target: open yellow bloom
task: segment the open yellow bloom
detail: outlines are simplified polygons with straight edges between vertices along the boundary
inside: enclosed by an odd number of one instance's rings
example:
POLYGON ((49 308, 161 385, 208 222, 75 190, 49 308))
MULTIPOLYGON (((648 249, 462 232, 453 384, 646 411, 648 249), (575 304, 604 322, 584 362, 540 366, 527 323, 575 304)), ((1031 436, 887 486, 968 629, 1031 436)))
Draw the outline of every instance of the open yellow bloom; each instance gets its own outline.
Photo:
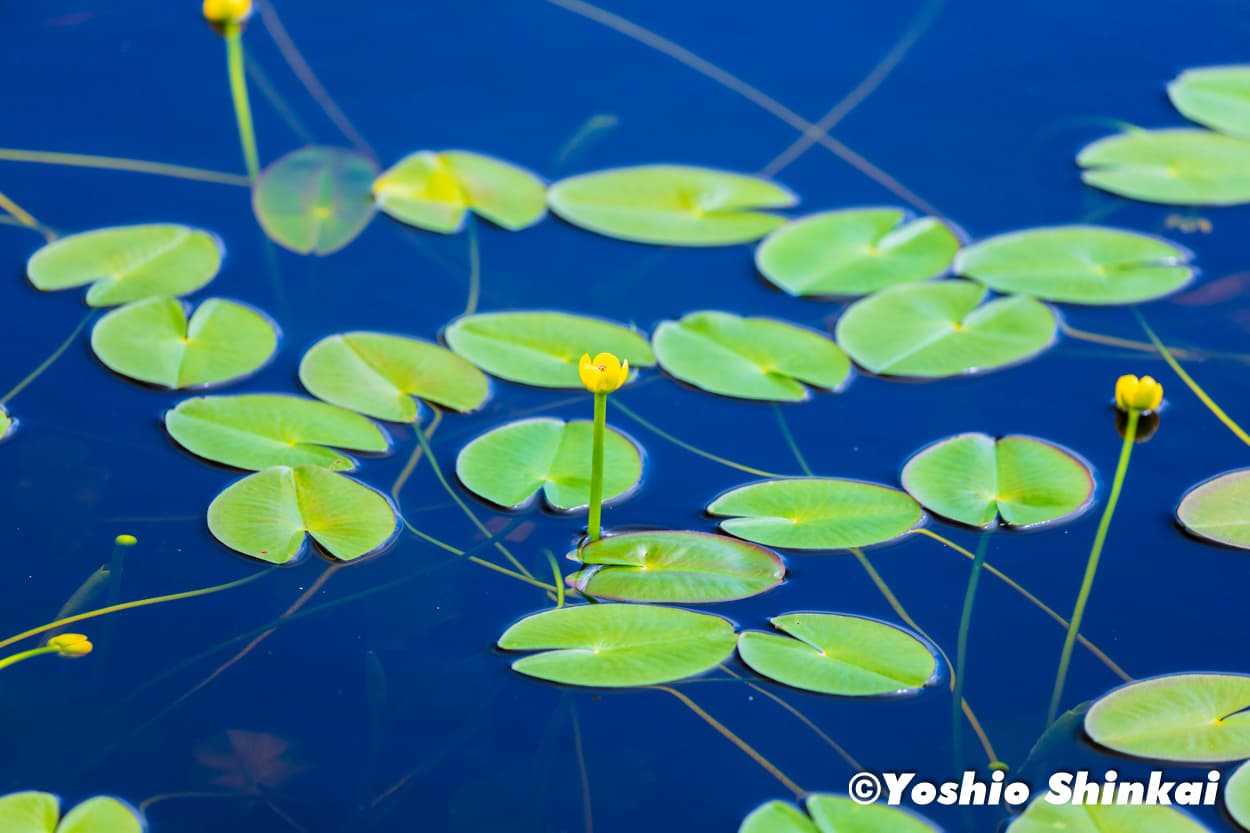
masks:
POLYGON ((252 14, 252 0, 203 0, 202 12, 204 17, 211 22, 220 24, 233 23, 237 24, 247 19, 252 14))
POLYGON ((91 653, 93 645, 85 635, 76 633, 64 633, 49 639, 48 646, 54 649, 60 656, 70 658, 79 658, 91 653))
POLYGON ((581 380, 586 388, 595 394, 609 394, 620 388, 628 377, 629 369, 628 360, 623 362, 610 353, 600 353, 592 360, 589 354, 585 354, 580 358, 579 371, 581 380))
POLYGON ((1123 375, 1117 381, 1115 391, 1116 404, 1121 410, 1148 413, 1158 408, 1162 402, 1163 394, 1162 386, 1150 376, 1139 377, 1132 375, 1123 375))

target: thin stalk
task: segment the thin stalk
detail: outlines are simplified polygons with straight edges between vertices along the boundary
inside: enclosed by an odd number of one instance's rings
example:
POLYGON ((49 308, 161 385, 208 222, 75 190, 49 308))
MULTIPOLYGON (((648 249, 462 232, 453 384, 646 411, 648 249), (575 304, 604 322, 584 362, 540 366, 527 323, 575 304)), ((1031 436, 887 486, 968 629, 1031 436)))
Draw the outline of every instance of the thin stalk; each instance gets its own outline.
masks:
POLYGON ((960 704, 963 700, 964 684, 967 656, 967 646, 971 623, 975 597, 986 555, 988 536, 983 534, 979 539, 965 594, 961 615, 956 650, 956 680, 952 713, 952 719, 955 761, 955 771, 962 771, 964 767, 964 748, 960 704))
POLYGON ((134 159, 71 153, 5 148, 0 148, 0 161, 28 163, 140 173, 233 186, 246 187, 250 184, 248 178, 242 175, 180 165, 134 159))
POLYGON ((1136 437, 1140 413, 1130 409, 1119 458, 1109 497, 1097 530, 1063 648, 1047 718, 1048 725, 1054 722, 1062 696, 1074 645, 1092 588, 1099 561, 1113 515, 1121 493, 1136 437))
POLYGON ((430 536, 414 527, 407 521, 402 520, 404 526, 415 536, 443 549, 452 554, 459 557, 466 557, 469 561, 520 581, 555 593, 562 599, 563 595, 563 586, 559 584, 551 585, 536 579, 531 576, 517 572, 482 558, 468 554, 464 551, 430 536))
POLYGON ((245 66, 241 38, 242 27, 235 23, 229 23, 225 25, 223 33, 226 45, 227 65, 230 89, 235 112, 239 135, 249 180, 254 183, 259 173, 259 159, 247 89, 245 66))
POLYGON ((0 660, 0 669, 8 668, 13 665, 33 657, 45 654, 56 653, 57 648, 49 646, 43 646, 12 655, 0 660))
POLYGON ((557 596, 557 608, 562 608, 565 603, 565 594, 563 576, 559 568, 558 563, 554 554, 549 548, 543 551, 548 560, 552 570, 554 583, 557 596))
POLYGON ((801 469, 807 476, 813 476, 813 471, 808 464, 789 427, 782 408, 774 402, 773 409, 780 429, 784 439, 793 454, 801 469))
POLYGON ((683 449, 709 460, 734 469, 762 477, 773 478, 787 477, 786 475, 768 471, 741 464, 706 451, 696 446, 681 440, 673 435, 666 432, 645 419, 622 403, 618 402, 616 407, 628 417, 661 438, 683 449))
POLYGON ((31 372, 0 398, 0 406, 5 405, 55 363, 74 342, 87 324, 98 314, 99 310, 91 310, 80 322, 59 347, 42 362, 31 372))
POLYGON ((575 699, 569 699, 570 711, 576 760, 578 764, 581 787, 581 794, 583 810, 583 827, 584 833, 593 833, 593 821, 592 804, 588 769, 585 758, 581 728, 577 712, 575 699))
POLYGON ((57 239, 57 234, 40 223, 37 219, 5 194, 0 191, 0 208, 6 212, 20 225, 40 233, 50 243, 57 239))
POLYGON ((607 394, 597 393, 594 396, 594 414, 592 452, 592 464, 590 488, 588 531, 590 541, 597 541, 601 536, 601 521, 606 411, 607 394))
POLYGON ((466 234, 468 249, 469 275, 469 286, 464 315, 470 315, 476 312, 480 298, 481 284, 481 270, 480 247, 476 223, 471 216, 468 220, 466 234))

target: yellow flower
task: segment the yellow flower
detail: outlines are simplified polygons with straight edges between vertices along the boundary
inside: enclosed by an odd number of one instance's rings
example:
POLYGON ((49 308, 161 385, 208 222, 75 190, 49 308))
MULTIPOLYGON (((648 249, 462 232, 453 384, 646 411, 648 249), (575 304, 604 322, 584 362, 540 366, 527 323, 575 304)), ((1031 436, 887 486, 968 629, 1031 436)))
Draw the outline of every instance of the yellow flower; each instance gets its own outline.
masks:
POLYGON ((204 17, 211 22, 220 24, 235 23, 240 23, 247 19, 252 13, 252 0, 203 0, 202 12, 204 17))
POLYGON ((85 635, 76 633, 64 633, 51 638, 48 642, 48 646, 54 649, 60 656, 70 658, 80 658, 92 652, 93 645, 85 635))
POLYGON ((592 360, 588 353, 580 358, 579 371, 581 380, 586 388, 595 394, 609 394, 620 388, 627 379, 629 372, 628 360, 622 362, 614 355, 607 353, 600 353, 592 360))
POLYGON ((1123 375, 1117 381, 1115 391, 1116 404, 1121 410, 1148 413, 1158 408, 1162 402, 1163 394, 1162 386, 1150 376, 1139 378, 1133 375, 1123 375))

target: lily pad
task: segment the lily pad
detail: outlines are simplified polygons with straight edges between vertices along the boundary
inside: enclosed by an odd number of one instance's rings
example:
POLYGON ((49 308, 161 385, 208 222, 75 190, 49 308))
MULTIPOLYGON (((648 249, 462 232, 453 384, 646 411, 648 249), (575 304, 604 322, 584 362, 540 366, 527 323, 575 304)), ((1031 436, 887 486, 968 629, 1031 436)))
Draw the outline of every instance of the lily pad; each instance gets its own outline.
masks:
POLYGON ((1250 830, 1250 763, 1245 763, 1238 767, 1228 779, 1223 788, 1223 798, 1226 809, 1230 817, 1244 829, 1250 830))
POLYGON ((415 339, 372 332, 350 332, 324 338, 311 347, 301 361, 299 372, 301 383, 314 395, 328 402, 381 419, 399 422, 413 422, 419 416, 419 405, 414 396, 462 412, 478 409, 490 395, 488 379, 466 359, 438 345, 415 339))
POLYGON ((795 549, 832 550, 880 544, 903 535, 923 519, 919 504, 903 492, 885 486, 850 480, 812 477, 762 481, 738 487, 720 496, 706 510, 713 515, 732 516, 719 524, 728 533, 760 544, 795 549))
POLYGON ((0 796, 0 829, 7 833, 143 833, 144 824, 140 815, 129 806, 111 797, 99 796, 85 800, 70 810, 64 817, 60 819, 60 802, 57 796, 46 792, 26 791, 0 796))
POLYGON ((183 302, 172 298, 151 298, 128 304, 105 315, 94 327, 91 336, 91 345, 98 358, 113 371, 139 381, 176 389, 220 384, 253 373, 267 362, 277 348, 277 334, 273 325, 265 316, 252 308, 236 302, 215 298, 203 300, 189 320, 183 302))
POLYGON ((250 394, 237 396, 198 397, 181 402, 165 416, 166 429, 174 440, 193 454, 229 466, 256 471, 275 466, 317 465, 332 470, 351 470, 357 466, 354 459, 326 446, 369 452, 383 452, 389 449, 388 437, 373 422, 354 412, 321 402, 284 395, 250 394))
POLYGON ((655 358, 645 338, 636 332, 614 323, 594 318, 549 311, 525 311, 521 312, 482 313, 459 318, 446 328, 444 337, 451 349, 491 375, 510 381, 542 387, 579 389, 583 387, 578 372, 578 362, 583 354, 611 353, 629 362, 632 367, 648 367, 655 364, 655 358))
POLYGON ((928 217, 907 221, 907 211, 894 208, 873 208, 824 212, 795 220, 769 235, 757 248, 755 256, 757 268, 769 281, 794 296, 859 296, 891 286, 934 278, 946 272, 961 244, 954 231, 936 218, 928 217))
POLYGON ((152 224, 108 228, 66 236, 39 249, 28 261, 27 273, 33 285, 44 292, 92 284, 85 299, 92 307, 107 307, 153 297, 183 295, 200 288, 213 279, 220 268, 221 252, 217 239, 207 232, 182 225, 152 224))
POLYGON ((1182 205, 1230 205, 1250 202, 1250 141, 1204 130, 1192 129, 1134 130, 1097 140, 1080 151, 1076 161, 1083 168, 1082 179, 1086 184, 1129 198, 1156 203, 1182 205))
MULTIPOLYGON (((487 500, 504 507, 518 508, 528 503, 540 489, 547 503, 554 508, 565 510, 585 508, 589 503, 593 425, 590 421, 565 422, 554 418, 534 418, 509 423, 489 431, 473 440, 460 451, 456 464, 457 474, 466 488, 487 500)), ((605 433, 603 497, 605 501, 626 497, 635 489, 642 475, 642 458, 640 449, 622 434, 609 427, 605 433)))
POLYGON ((575 554, 587 566, 567 577, 569 585, 593 597, 639 602, 702 603, 736 600, 760 594, 780 584, 786 571, 779 557, 767 549, 719 535, 684 531, 649 531, 611 535, 588 544, 575 554))
POLYGON ((982 304, 988 290, 969 281, 953 280, 930 283, 905 284, 884 290, 852 304, 836 322, 836 340, 856 363, 873 373, 905 377, 936 378, 981 372, 1019 363, 1039 353, 1053 343, 1057 324, 1052 310, 1033 298, 1021 295, 1001 298, 982 304))
POLYGON ((301 254, 326 255, 340 250, 357 237, 374 217, 376 207, 370 196, 372 183, 378 173, 378 167, 370 158, 353 151, 331 147, 310 146, 288 153, 273 163, 260 174, 253 190, 253 209, 266 235, 284 247, 301 254))
POLYGON ((276 466, 248 476, 228 487, 213 500, 208 509, 208 526, 213 535, 230 548, 256 558, 279 564, 289 561, 301 551, 306 533, 331 556, 346 562, 379 549, 391 539, 396 529, 396 517, 390 504, 384 496, 355 480, 315 465, 302 465, 296 467, 276 466))
POLYGON ((408 155, 377 178, 372 187, 374 198, 381 210, 401 222, 434 232, 455 233, 462 229, 467 213, 471 211, 506 229, 518 230, 537 223, 546 214, 546 190, 542 180, 524 169, 495 158, 465 151, 451 150, 442 152, 422 151, 408 155))
POLYGON ((1033 229, 991 237, 961 251, 955 261, 955 271, 1002 293, 1019 293, 1050 301, 1098 305, 1130 304, 1157 299, 1178 290, 1193 278, 1193 270, 1188 264, 1190 253, 1156 238, 1115 229, 1089 226, 1065 226, 1033 229))
POLYGON ((0 408, 0 440, 4 439, 9 433, 13 426, 14 421, 2 405, 0 408))
POLYGON ((1171 806, 1139 804, 1135 805, 1065 804, 1050 804, 1043 796, 1033 800, 1021 815, 1006 828, 1007 833, 1129 833, 1210 833, 1209 829, 1191 817, 1171 806))
POLYGON ((1055 521, 1078 513, 1092 501, 1095 481, 1087 466, 1070 451, 1038 439, 1013 435, 996 439, 982 433, 967 433, 941 440, 912 457, 902 471, 904 489, 930 511, 965 524, 981 527, 991 524, 1000 513, 1004 523, 1020 527, 1055 521))
POLYGON ((1195 486, 1184 495, 1177 509, 1177 518, 1186 530, 1199 537, 1223 545, 1250 550, 1250 469, 1242 469, 1214 477, 1195 486))
POLYGON ((725 661, 733 653, 734 631, 732 624, 721 617, 670 607, 622 604, 600 604, 558 608, 531 615, 513 625, 497 640, 500 649, 543 652, 517 659, 511 668, 523 674, 558 683, 600 687, 629 687, 662 684, 702 673, 725 661))
POLYGON ((564 179, 552 185, 547 196, 551 209, 565 221, 602 235, 636 242, 685 246, 715 246, 752 242, 786 223, 785 217, 761 210, 793 206, 798 200, 793 193, 766 179, 704 168, 672 165, 645 165, 600 171, 564 179))
POLYGON ((905 631, 882 622, 849 615, 821 613, 797 613, 771 618, 771 625, 790 636, 748 630, 739 636, 738 651, 743 661, 759 674, 793 687, 821 693, 845 696, 869 696, 913 692, 926 686, 937 673, 937 659, 925 644, 905 631))
POLYGON ((1114 690, 1097 701, 1085 716, 1085 732, 1097 743, 1120 753, 1141 758, 1189 763, 1217 763, 1250 758, 1250 676, 1235 674, 1194 674, 1169 675, 1131 683, 1114 690))
POLYGON ((804 384, 831 391, 845 382, 850 372, 850 363, 840 348, 824 335, 785 322, 760 317, 746 318, 725 312, 701 311, 686 315, 679 321, 662 321, 653 337, 653 348, 661 366, 677 379, 717 394, 766 401, 803 401, 810 395, 804 384))
POLYGON ((847 796, 823 794, 811 794, 806 799, 806 808, 810 818, 793 805, 782 801, 770 801, 757 808, 745 818, 737 833, 940 833, 939 829, 927 820, 906 810, 879 804, 859 804, 847 796))
POLYGON ((1223 133, 1244 138, 1250 138, 1250 65, 1229 65, 1197 68, 1186 70, 1167 86, 1167 92, 1174 106, 1187 118, 1223 133))

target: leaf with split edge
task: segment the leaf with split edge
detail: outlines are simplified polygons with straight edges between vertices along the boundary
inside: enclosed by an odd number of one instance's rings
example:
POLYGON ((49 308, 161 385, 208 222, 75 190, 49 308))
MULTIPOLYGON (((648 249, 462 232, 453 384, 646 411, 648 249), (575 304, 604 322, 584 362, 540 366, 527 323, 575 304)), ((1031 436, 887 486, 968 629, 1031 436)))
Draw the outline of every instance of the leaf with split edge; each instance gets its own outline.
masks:
POLYGON ((60 814, 60 803, 58 797, 47 792, 31 791, 23 791, 0 796, 0 829, 10 833, 53 833, 60 814))
POLYGON ((277 348, 277 334, 271 322, 257 310, 237 302, 216 298, 204 300, 188 320, 183 303, 176 299, 163 297, 133 302, 109 312, 93 327, 90 344, 98 358, 113 371, 136 380, 175 389, 207 386, 227 382, 255 372, 269 360, 277 348))
POLYGON ((797 196, 775 183, 756 177, 699 167, 675 165, 643 165, 592 172, 564 179, 550 186, 547 199, 553 212, 566 221, 593 232, 628 241, 665 245, 714 246, 752 242, 785 223, 785 217, 759 210, 790 207, 797 202, 797 196))
POLYGON ((1057 326, 1052 310, 1028 295, 1003 297, 982 304, 988 290, 967 280, 946 280, 937 282, 905 284, 886 289, 855 302, 838 319, 835 330, 836 341, 856 363, 872 373, 902 377, 939 378, 1003 368, 1035 356, 1053 343, 1057 326))
POLYGON ((355 469, 356 460, 331 449, 340 448, 369 452, 384 452, 390 449, 387 435, 370 420, 352 411, 322 402, 288 395, 248 394, 235 396, 198 397, 181 402, 165 416, 166 429, 174 440, 193 454, 225 465, 256 471, 275 466, 315 465, 338 471, 355 469))
POLYGON ((301 551, 307 534, 330 555, 342 561, 351 560, 379 549, 393 537, 397 524, 393 509, 385 497, 360 482, 318 466, 304 465, 296 467, 277 466, 249 475, 226 488, 211 503, 208 510, 208 527, 216 538, 230 548, 247 555, 277 564, 286 563, 301 551))
POLYGON ((333 147, 309 146, 288 153, 271 164, 258 177, 252 192, 253 210, 267 236, 287 249, 302 254, 328 255, 343 248, 358 236, 373 218, 377 208, 371 198, 371 187, 379 168, 371 159, 357 152, 333 147))
POLYGON ((705 672, 725 661, 734 651, 734 625, 721 617, 671 607, 607 603, 558 608, 533 614, 512 625, 498 640, 498 646, 504 650, 542 652, 516 659, 511 668, 521 673, 558 683, 599 687, 629 687, 664 684, 705 672))
MULTIPOLYGON (((556 418, 540 417, 511 422, 482 434, 463 447, 457 456, 456 472, 464 486, 482 498, 507 508, 520 508, 541 490, 546 501, 552 507, 566 511, 584 508, 589 502, 593 424, 587 421, 565 422, 556 418)), ((605 502, 626 497, 635 489, 642 476, 642 452, 630 439, 608 426, 605 432, 603 498, 605 502)))
POLYGON ((794 296, 859 296, 902 283, 928 280, 946 273, 961 243, 954 231, 935 217, 908 220, 905 210, 893 208, 869 208, 823 212, 794 220, 771 233, 756 249, 755 258, 758 270, 772 283, 794 296))
POLYGON ((1124 197, 1155 203, 1190 206, 1203 205, 1225 206, 1250 202, 1250 141, 1204 130, 1190 129, 1171 129, 1133 130, 1104 138, 1082 148, 1076 161, 1083 169, 1082 182, 1124 197))
POLYGON ((832 550, 875 545, 900 537, 921 521, 923 514, 919 504, 904 492, 881 485, 841 479, 811 477, 762 481, 738 487, 720 496, 706 510, 713 515, 731 516, 719 523, 728 534, 764 545, 795 549, 832 550))
POLYGON ((845 382, 850 372, 850 363, 840 348, 824 335, 789 323, 761 317, 746 318, 720 311, 701 311, 688 314, 679 321, 664 321, 657 328, 653 338, 653 349, 662 368, 678 379, 713 393, 765 401, 804 401, 810 395, 804 384, 831 391, 845 382))
POLYGON ((0 796, 0 829, 7 833, 144 833, 144 824, 141 815, 127 804, 107 796, 99 796, 87 799, 71 809, 64 817, 60 818, 60 801, 57 796, 46 792, 24 791, 0 796))
POLYGON ((1250 469, 1241 469, 1215 476, 1191 488, 1182 498, 1176 512, 1177 520, 1187 531, 1205 540, 1240 549, 1250 549, 1250 469))
POLYGON ((565 578, 572 587, 593 597, 637 602, 702 603, 728 601, 754 596, 779 585, 786 571, 779 557, 767 549, 724 536, 698 532, 657 530, 610 535, 591 542, 571 555, 586 566, 565 578))
POLYGON ((1167 93, 1173 104, 1186 118, 1223 133, 1241 138, 1250 138, 1250 65, 1227 65, 1192 68, 1185 70, 1167 86, 1167 93))
POLYGON ((1206 826, 1172 806, 1144 804, 1126 804, 1110 805, 1074 803, 1053 804, 1040 795, 1005 829, 1007 833, 1111 833, 1211 833, 1206 826))
POLYGON ((414 422, 419 415, 419 406, 414 397, 463 412, 477 410, 489 396, 489 381, 474 365, 460 356, 436 344, 411 338, 371 332, 351 332, 326 337, 316 343, 305 353, 299 368, 300 379, 305 388, 320 399, 380 419, 398 422, 414 422))
POLYGON ((202 287, 214 278, 220 267, 222 253, 218 240, 207 232, 187 226, 171 224, 148 224, 106 228, 67 236, 46 245, 33 254, 27 264, 27 273, 32 285, 44 292, 92 284, 85 299, 93 307, 113 306, 153 297, 184 295, 202 287))
POLYGON ((940 829, 927 819, 906 810, 880 804, 861 804, 844 795, 810 794, 804 800, 810 819, 789 803, 775 800, 763 804, 748 815, 739 828, 738 833, 940 833, 940 829))
POLYGON ((70 810, 61 820, 56 829, 56 833, 143 833, 145 826, 140 816, 132 808, 116 799, 105 796, 98 796, 82 802, 70 810))
POLYGON ((1195 270, 1187 264, 1192 254, 1184 249, 1154 237, 1111 228, 1079 225, 1037 228, 1008 233, 985 239, 961 251, 954 262, 956 272, 1002 293, 1027 295, 1047 301, 1097 305, 1131 304, 1157 299, 1180 289, 1191 281, 1195 270))
POLYGON ((456 233, 462 228, 467 214, 471 211, 506 229, 515 231, 535 224, 546 215, 546 190, 544 182, 529 171, 492 157, 466 151, 450 150, 441 152, 421 151, 410 154, 380 175, 372 185, 373 196, 380 209, 397 220, 426 230, 444 233, 456 233))
POLYGON ((512 312, 478 313, 459 318, 446 328, 443 336, 451 349, 489 374, 509 381, 541 387, 583 389, 577 368, 582 354, 611 353, 627 361, 635 369, 655 365, 655 356, 645 338, 633 330, 605 320, 553 311, 520 311, 512 312))

